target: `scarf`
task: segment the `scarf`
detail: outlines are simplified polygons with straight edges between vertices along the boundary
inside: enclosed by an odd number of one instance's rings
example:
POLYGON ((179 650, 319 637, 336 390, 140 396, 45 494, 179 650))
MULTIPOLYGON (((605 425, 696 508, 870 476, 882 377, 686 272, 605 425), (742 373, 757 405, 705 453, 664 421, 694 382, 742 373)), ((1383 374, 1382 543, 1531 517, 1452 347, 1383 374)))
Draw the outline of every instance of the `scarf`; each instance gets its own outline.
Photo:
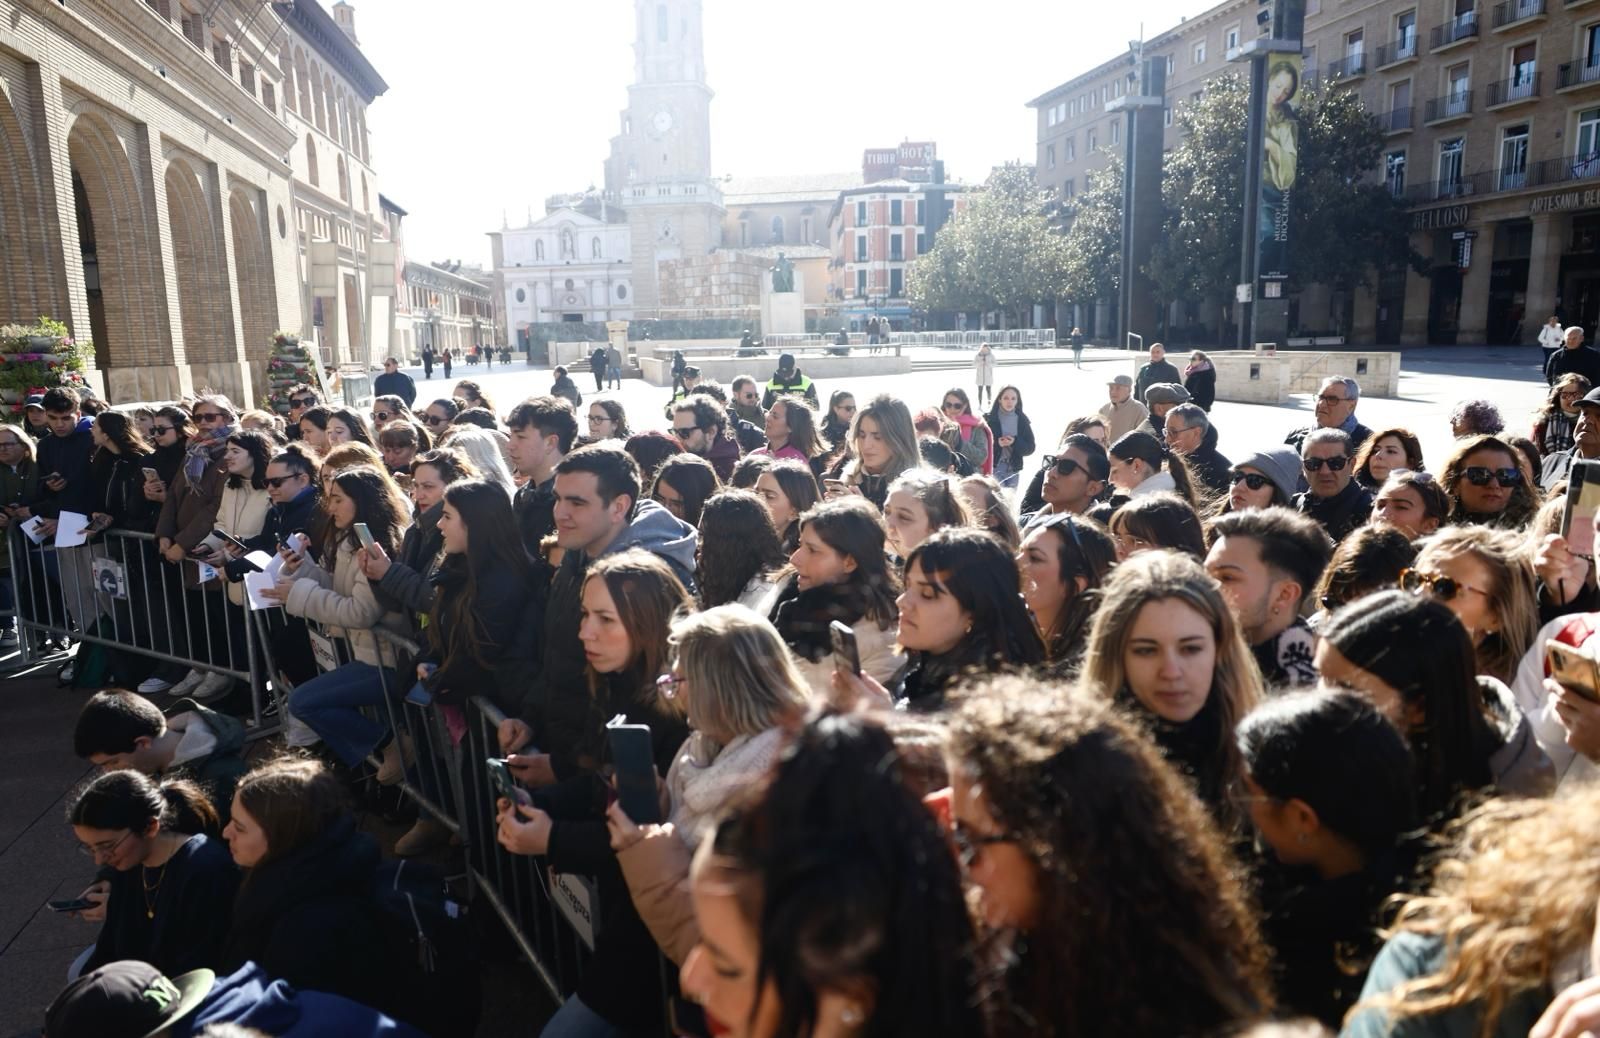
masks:
POLYGON ((183 469, 190 486, 197 487, 201 481, 208 466, 219 462, 225 449, 225 440, 235 432, 233 426, 223 426, 208 434, 204 433, 197 434, 187 449, 183 469))
POLYGON ((1199 361, 1189 364, 1184 371, 1184 375, 1185 381, 1196 373, 1207 371, 1212 369, 1212 364, 1208 361, 1199 361))
MULTIPOLYGON (((956 422, 960 425, 963 439, 968 441, 972 439, 974 428, 981 426, 988 429, 981 418, 968 412, 956 417, 956 422)), ((986 456, 981 467, 982 474, 991 476, 993 472, 994 450, 994 437, 988 436, 986 444, 986 456)))

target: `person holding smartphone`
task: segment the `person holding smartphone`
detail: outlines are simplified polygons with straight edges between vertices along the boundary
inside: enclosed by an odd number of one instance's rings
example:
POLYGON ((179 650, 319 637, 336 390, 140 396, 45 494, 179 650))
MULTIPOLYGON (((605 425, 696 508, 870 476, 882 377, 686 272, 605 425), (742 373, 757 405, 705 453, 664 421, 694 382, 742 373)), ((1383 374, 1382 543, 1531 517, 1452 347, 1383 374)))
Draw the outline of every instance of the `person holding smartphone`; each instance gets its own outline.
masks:
POLYGON ((373 751, 383 751, 378 780, 385 785, 399 784, 404 774, 404 749, 386 725, 366 717, 361 707, 382 705, 385 688, 397 688, 393 650, 381 650, 373 629, 379 625, 406 638, 413 633, 405 613, 379 597, 356 557, 364 549, 355 528, 362 523, 386 556, 395 554, 409 525, 409 509, 400 491, 389 476, 375 467, 360 466, 343 470, 328 481, 319 563, 290 547, 283 548, 283 576, 264 596, 282 603, 287 613, 323 624, 330 636, 346 640, 352 659, 295 688, 288 702, 293 715, 314 730, 347 768, 358 769, 373 751))
POLYGON ((240 875, 220 837, 221 825, 215 808, 196 784, 181 780, 157 781, 136 770, 103 773, 78 793, 67 814, 80 850, 103 869, 102 877, 79 896, 95 906, 75 912, 82 919, 103 922, 94 947, 81 969, 86 973, 108 962, 136 958, 172 974, 215 965, 227 935, 240 875))

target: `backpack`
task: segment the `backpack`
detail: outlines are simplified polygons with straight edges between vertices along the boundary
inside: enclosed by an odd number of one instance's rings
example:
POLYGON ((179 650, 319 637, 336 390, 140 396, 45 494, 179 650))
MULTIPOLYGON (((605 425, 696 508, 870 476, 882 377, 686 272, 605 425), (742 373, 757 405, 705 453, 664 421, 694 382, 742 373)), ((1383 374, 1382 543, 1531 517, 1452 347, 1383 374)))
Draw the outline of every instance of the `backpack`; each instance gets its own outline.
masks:
POLYGON ((396 984, 409 986, 403 1019, 431 1035, 473 1034, 476 1030, 481 1009, 481 979, 477 946, 466 920, 466 906, 451 898, 443 871, 435 866, 404 860, 384 860, 376 870, 374 894, 384 935, 398 959, 409 967, 396 984))

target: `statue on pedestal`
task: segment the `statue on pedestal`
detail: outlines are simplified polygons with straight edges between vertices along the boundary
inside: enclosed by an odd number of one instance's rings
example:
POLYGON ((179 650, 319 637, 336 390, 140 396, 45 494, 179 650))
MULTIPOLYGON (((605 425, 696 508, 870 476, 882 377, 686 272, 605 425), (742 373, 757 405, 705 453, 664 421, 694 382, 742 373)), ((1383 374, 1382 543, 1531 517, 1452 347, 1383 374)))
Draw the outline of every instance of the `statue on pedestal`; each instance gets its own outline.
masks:
POLYGON ((781 293, 794 292, 794 272, 793 263, 787 259, 785 253, 780 250, 776 263, 769 269, 771 273, 772 289, 773 293, 781 293))

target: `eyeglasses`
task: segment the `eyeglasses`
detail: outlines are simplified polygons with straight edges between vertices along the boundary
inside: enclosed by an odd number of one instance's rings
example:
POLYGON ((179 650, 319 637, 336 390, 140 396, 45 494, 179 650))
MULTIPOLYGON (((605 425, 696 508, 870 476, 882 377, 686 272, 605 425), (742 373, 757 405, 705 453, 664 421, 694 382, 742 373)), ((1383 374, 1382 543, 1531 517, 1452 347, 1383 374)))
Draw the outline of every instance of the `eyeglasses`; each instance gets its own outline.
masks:
POLYGON ((1317 402, 1332 405, 1346 402, 1347 398, 1326 394, 1317 396, 1317 402))
POLYGON ((1496 469, 1479 466, 1471 466, 1464 470, 1463 475, 1468 482, 1477 487, 1487 487, 1493 479, 1501 488, 1513 488, 1521 484, 1521 471, 1516 467, 1496 469))
POLYGON ((1348 465, 1350 459, 1344 455, 1330 458, 1321 458, 1311 457, 1303 459, 1302 464, 1306 471, 1313 473, 1319 472, 1326 465, 1331 472, 1340 472, 1348 465))
POLYGON ((1400 587, 1415 594, 1427 590, 1433 597, 1445 602, 1451 601, 1462 591, 1475 592, 1487 598, 1491 597, 1487 591, 1439 574, 1429 573, 1413 569, 1406 569, 1401 572, 1399 579, 1400 587))
POLYGON ((377 422, 385 422, 392 416, 391 412, 380 410, 372 412, 372 419, 377 422))
POLYGON ((656 680, 656 689, 665 699, 674 699, 682 685, 686 682, 685 678, 674 674, 668 673, 659 676, 656 680))
POLYGON ((960 410, 964 408, 960 401, 945 401, 943 404, 943 410, 949 411, 952 410, 960 410))
POLYGON ((673 426, 672 432, 680 439, 686 439, 694 434, 700 427, 696 426, 684 427, 673 426))
POLYGON ((1131 535, 1117 534, 1112 537, 1116 548, 1125 555, 1135 554, 1140 551, 1147 550, 1157 547, 1155 543, 1143 538, 1131 535))
POLYGON ((109 858, 123 842, 134 834, 131 829, 109 846, 102 844, 78 844, 78 851, 86 856, 97 859, 102 855, 109 858))
POLYGON ((1045 455, 1042 459, 1045 469, 1054 468, 1057 473, 1063 476, 1070 476, 1081 470, 1088 471, 1075 460, 1062 456, 1045 455))
POLYGON ((306 397, 304 398, 291 398, 290 402, 293 407, 308 408, 318 405, 316 397, 306 397))
POLYGON ((197 422, 204 423, 220 422, 224 421, 226 416, 219 412, 209 412, 203 414, 197 413, 193 416, 197 422))
POLYGON ((305 476, 305 473, 298 473, 285 476, 264 478, 263 482, 268 488, 277 489, 285 483, 305 476))
POLYGON ((958 819, 953 819, 950 828, 950 837, 956 848, 959 861, 963 868, 969 867, 973 863, 983 847, 1000 844, 1017 842, 1019 836, 1014 833, 980 834, 972 831, 958 819))
POLYGON ((608 416, 603 416, 589 415, 587 419, 589 425, 593 425, 611 423, 615 421, 608 416))
POLYGON ((156 435, 164 435, 175 431, 174 426, 167 426, 153 425, 151 428, 151 432, 156 435))
POLYGON ((0 441, 0 450, 7 449, 14 449, 19 448, 23 445, 19 441, 13 440, 6 440, 4 441, 0 441))
POLYGON ((431 415, 424 415, 421 420, 426 424, 431 427, 448 424, 450 419, 440 417, 431 415))
POLYGON ((1251 491, 1258 491, 1269 483, 1268 477, 1257 473, 1248 473, 1237 470, 1230 472, 1231 485, 1237 485, 1242 480, 1251 491))

